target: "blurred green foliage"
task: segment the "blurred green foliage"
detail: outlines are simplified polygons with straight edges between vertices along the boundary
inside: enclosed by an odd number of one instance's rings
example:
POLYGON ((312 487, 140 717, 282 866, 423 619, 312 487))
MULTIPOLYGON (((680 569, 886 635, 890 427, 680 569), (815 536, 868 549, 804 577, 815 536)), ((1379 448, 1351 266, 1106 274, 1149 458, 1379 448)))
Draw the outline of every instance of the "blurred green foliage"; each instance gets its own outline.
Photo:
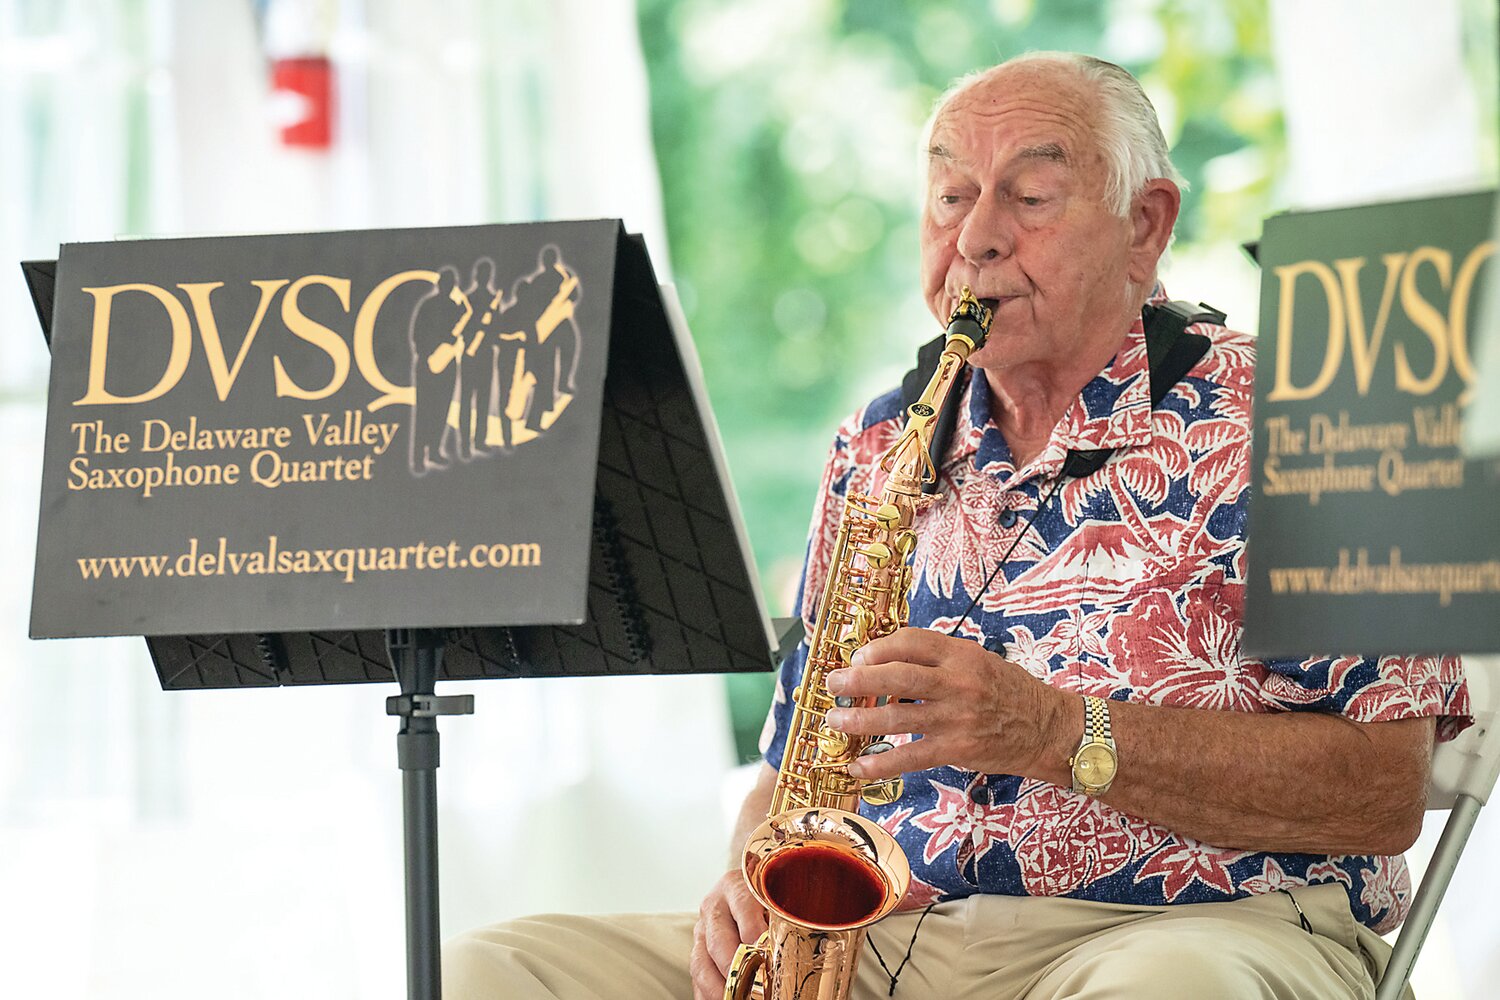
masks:
MULTIPOLYGON (((920 183, 919 133, 932 104, 954 78, 1031 49, 1077 50, 1117 62, 1137 74, 1156 105, 1177 164, 1192 187, 1178 229, 1179 253, 1203 243, 1238 243, 1257 236, 1285 150, 1263 0, 960 0, 943 4, 889 0, 639 0, 641 36, 650 76, 653 123, 676 279, 698 348, 774 614, 790 613, 812 499, 833 429, 855 407, 895 384, 935 325, 918 296, 916 224, 920 183)), ((741 752, 753 754, 769 680, 751 676, 731 681, 731 700, 741 752)))
POLYGON ((1488 175, 1493 176, 1500 168, 1500 60, 1496 57, 1500 46, 1500 5, 1493 0, 1462 0, 1463 34, 1465 64, 1473 83, 1478 105, 1482 165, 1488 175))

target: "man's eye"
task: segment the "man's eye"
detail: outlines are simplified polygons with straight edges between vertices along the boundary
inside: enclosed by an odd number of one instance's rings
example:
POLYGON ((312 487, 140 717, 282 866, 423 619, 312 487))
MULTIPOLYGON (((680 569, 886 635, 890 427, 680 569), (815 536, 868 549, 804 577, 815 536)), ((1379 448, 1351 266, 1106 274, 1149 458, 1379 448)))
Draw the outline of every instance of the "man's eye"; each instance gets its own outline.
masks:
POLYGON ((1044 204, 1044 199, 1036 196, 1022 196, 1018 199, 1023 206, 1032 207, 1038 207, 1044 204))
POLYGON ((938 196, 938 201, 944 205, 954 205, 960 203, 961 196, 954 194, 942 194, 938 196))

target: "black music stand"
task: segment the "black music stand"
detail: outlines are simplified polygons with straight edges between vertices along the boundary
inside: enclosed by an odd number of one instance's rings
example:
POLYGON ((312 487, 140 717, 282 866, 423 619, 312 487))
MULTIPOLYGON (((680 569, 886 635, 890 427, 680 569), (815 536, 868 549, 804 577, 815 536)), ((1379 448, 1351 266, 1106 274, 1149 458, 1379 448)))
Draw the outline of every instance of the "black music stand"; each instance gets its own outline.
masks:
MULTIPOLYGON (((436 776, 439 759, 438 716, 473 712, 472 695, 436 696, 436 681, 494 678, 743 672, 770 670, 781 645, 773 636, 692 345, 678 309, 667 309, 651 265, 640 237, 622 234, 616 267, 591 524, 578 526, 591 534, 586 617, 582 624, 374 629, 145 636, 163 690, 398 681, 400 693, 387 698, 387 714, 399 716, 398 763, 403 775, 408 997, 438 1000, 440 993, 436 776)), ((22 263, 44 335, 51 341, 56 261, 22 263)))

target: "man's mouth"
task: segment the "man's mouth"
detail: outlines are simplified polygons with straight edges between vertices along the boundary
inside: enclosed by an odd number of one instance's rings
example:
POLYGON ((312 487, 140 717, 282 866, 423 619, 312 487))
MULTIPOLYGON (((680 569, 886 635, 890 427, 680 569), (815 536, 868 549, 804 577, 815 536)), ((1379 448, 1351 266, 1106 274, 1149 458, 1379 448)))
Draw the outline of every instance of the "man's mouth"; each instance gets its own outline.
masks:
MULTIPOLYGON (((1021 297, 1015 294, 1004 294, 991 291, 986 294, 982 294, 976 289, 974 293, 979 302, 992 309, 1007 302, 1021 297)), ((955 292, 950 294, 951 300, 956 303, 960 296, 955 292)))
POLYGON ((1003 306, 1010 302, 1016 301, 1021 296, 1011 295, 996 295, 992 294, 978 299, 982 304, 993 313, 1003 306))

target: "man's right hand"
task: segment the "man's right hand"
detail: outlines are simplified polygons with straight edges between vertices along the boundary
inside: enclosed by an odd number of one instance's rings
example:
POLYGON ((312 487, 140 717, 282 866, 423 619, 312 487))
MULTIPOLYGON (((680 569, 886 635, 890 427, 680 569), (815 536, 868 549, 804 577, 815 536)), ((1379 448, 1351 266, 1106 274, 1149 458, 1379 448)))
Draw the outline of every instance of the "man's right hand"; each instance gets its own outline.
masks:
POLYGON ((751 893, 741 872, 737 869, 725 873, 714 885, 701 904, 695 929, 690 968, 696 1000, 722 1000, 728 972, 740 943, 754 943, 767 929, 766 911, 751 893))

